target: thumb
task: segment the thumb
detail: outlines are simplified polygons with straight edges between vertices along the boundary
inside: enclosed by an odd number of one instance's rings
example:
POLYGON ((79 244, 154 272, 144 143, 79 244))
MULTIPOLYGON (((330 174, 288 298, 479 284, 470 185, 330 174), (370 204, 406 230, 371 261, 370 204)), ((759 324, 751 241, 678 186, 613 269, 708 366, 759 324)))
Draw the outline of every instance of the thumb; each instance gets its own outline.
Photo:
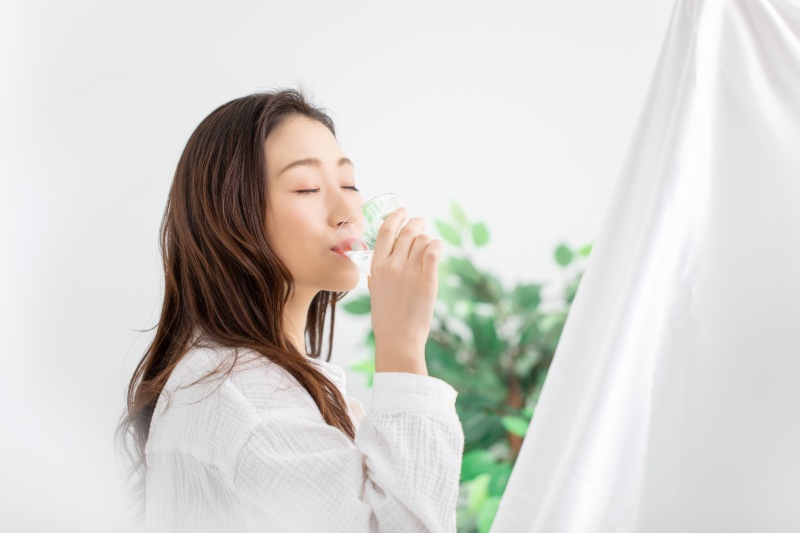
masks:
POLYGON ((370 283, 370 279, 371 279, 369 275, 368 274, 367 279, 368 290, 371 291, 370 283))

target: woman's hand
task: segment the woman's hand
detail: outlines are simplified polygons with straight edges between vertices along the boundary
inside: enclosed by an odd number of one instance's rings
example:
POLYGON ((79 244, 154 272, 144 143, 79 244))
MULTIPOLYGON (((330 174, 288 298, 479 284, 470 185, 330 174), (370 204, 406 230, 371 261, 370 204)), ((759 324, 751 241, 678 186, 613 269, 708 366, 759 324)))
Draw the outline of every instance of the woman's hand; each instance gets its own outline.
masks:
POLYGON ((406 208, 400 208, 387 216, 379 230, 371 266, 371 273, 367 278, 371 301, 371 316, 376 346, 375 363, 377 372, 407 372, 427 375, 425 356, 425 346, 430 330, 438 287, 438 264, 443 246, 441 241, 422 233, 426 222, 420 217, 411 218, 398 235, 397 231, 406 216, 406 208))

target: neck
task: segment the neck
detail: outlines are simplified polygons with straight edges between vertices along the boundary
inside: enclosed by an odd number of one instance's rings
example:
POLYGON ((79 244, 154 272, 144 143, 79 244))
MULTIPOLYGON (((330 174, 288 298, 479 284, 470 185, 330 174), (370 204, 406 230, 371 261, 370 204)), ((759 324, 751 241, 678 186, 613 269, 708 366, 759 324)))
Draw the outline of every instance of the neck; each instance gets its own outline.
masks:
POLYGON ((294 293, 286 305, 285 310, 285 321, 286 333, 289 340, 301 354, 306 354, 305 337, 305 331, 307 323, 307 318, 310 306, 313 299, 319 291, 301 287, 295 286, 294 293))

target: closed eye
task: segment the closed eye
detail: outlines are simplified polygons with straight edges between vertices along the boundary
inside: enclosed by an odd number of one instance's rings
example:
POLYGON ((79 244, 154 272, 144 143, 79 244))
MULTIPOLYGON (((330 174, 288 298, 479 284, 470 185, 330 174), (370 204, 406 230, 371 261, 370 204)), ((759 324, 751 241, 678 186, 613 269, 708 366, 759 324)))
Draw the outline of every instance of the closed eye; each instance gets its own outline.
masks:
MULTIPOLYGON (((319 189, 308 189, 304 190, 300 190, 294 192, 301 194, 311 194, 319 191, 319 189)), ((341 188, 352 190, 359 193, 359 189, 354 186, 344 186, 341 188)))

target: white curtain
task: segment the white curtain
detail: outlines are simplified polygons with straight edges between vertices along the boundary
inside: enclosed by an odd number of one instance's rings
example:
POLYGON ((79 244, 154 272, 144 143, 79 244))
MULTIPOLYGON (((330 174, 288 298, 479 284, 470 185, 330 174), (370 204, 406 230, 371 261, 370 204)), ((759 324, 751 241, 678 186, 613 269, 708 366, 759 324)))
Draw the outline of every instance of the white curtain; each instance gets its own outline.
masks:
POLYGON ((530 427, 492 527, 492 533, 678 533, 800 532, 800 5, 789 0, 678 0, 639 124, 575 300, 530 427))

